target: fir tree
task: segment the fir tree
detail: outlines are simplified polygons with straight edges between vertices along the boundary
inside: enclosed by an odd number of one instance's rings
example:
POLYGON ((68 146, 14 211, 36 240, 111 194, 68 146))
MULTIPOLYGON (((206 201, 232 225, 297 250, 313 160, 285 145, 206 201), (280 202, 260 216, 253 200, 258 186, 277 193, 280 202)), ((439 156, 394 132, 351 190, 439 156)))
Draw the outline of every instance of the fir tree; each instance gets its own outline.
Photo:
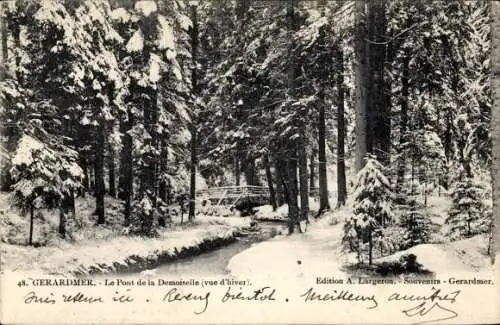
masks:
POLYGON ((23 135, 19 141, 17 149, 13 156, 12 161, 13 166, 10 172, 15 183, 12 186, 12 200, 15 205, 30 211, 29 245, 33 245, 33 232, 34 210, 42 207, 55 208, 57 207, 61 209, 59 229, 61 237, 65 236, 65 220, 64 201, 69 198, 72 199, 75 191, 81 186, 82 170, 77 164, 77 152, 66 147, 52 147, 47 145, 43 142, 29 135, 23 135))
POLYGON ((348 222, 344 230, 346 240, 350 241, 355 238, 363 243, 368 243, 369 264, 372 264, 372 253, 374 246, 374 242, 378 237, 382 236, 382 228, 385 228, 393 218, 392 203, 393 199, 392 186, 383 172, 383 167, 374 156, 367 156, 365 166, 361 169, 357 175, 357 181, 353 195, 354 201, 354 215, 348 222))
POLYGON ((413 198, 410 198, 408 203, 401 207, 405 208, 405 211, 400 218, 399 224, 404 230, 402 240, 400 246, 404 249, 420 244, 429 242, 431 235, 431 228, 432 222, 424 207, 413 198))
POLYGON ((446 235, 451 239, 460 239, 472 236, 476 234, 489 231, 488 222, 488 214, 483 203, 483 193, 484 189, 472 178, 465 176, 465 172, 461 172, 458 180, 456 181, 451 194, 452 199, 452 203, 446 223, 449 227, 446 235))

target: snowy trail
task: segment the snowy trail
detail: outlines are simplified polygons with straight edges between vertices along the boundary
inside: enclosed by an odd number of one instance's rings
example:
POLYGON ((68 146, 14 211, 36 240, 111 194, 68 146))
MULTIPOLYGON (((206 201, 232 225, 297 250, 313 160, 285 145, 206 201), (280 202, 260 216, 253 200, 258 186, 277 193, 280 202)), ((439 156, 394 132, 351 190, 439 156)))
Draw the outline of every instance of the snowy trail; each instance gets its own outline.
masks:
POLYGON ((344 274, 340 269, 344 263, 346 256, 341 250, 342 227, 341 223, 331 226, 327 224, 327 220, 321 220, 311 225, 306 233, 288 236, 284 235, 262 243, 257 244, 235 256, 230 261, 228 266, 232 275, 241 276, 263 274, 262 268, 265 267, 265 273, 267 278, 278 278, 286 274, 287 278, 292 277, 298 278, 310 275, 344 274))

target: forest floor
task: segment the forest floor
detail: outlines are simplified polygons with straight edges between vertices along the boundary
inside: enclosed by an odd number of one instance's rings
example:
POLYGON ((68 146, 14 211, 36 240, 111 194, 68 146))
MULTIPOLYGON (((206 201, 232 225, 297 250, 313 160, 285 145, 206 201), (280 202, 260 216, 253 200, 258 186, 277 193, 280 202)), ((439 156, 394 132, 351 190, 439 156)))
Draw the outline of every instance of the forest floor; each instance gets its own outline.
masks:
MULTIPOLYGON (((314 277, 320 275, 350 276, 345 266, 357 264, 356 254, 348 252, 342 248, 343 227, 344 221, 350 214, 350 208, 344 208, 326 213, 321 219, 311 221, 306 233, 297 233, 290 236, 284 235, 276 237, 271 240, 257 244, 235 256, 230 261, 228 267, 232 274, 239 277, 254 274, 262 274, 261 270, 265 267, 266 271, 265 278, 271 279, 284 275, 300 278, 306 276, 314 277)), ((486 235, 479 235, 467 239, 451 242, 447 241, 444 236, 444 221, 448 204, 448 199, 441 197, 430 197, 428 206, 433 216, 433 222, 440 227, 432 239, 432 243, 417 245, 412 248, 374 259, 374 264, 398 262, 403 255, 412 254, 417 255, 417 261, 426 269, 436 274, 448 274, 452 272, 477 273, 492 272, 491 260, 487 253, 488 240, 486 235)))
POLYGON ((180 217, 175 217, 172 223, 165 228, 159 228, 159 237, 149 238, 128 235, 123 225, 123 218, 119 201, 109 197, 106 198, 107 224, 96 226, 93 214, 94 203, 91 197, 77 199, 76 206, 77 223, 68 222, 68 237, 65 241, 57 236, 57 212, 42 211, 35 221, 34 242, 41 246, 37 247, 26 246, 29 228, 28 217, 22 217, 17 209, 8 208, 7 193, 0 193, 1 216, 0 227, 2 244, 0 250, 1 256, 0 267, 2 271, 34 272, 41 271, 51 274, 65 275, 72 273, 84 274, 90 272, 104 273, 112 272, 117 268, 124 268, 141 262, 152 263, 156 260, 168 258, 173 259, 181 255, 199 253, 203 249, 212 245, 219 245, 231 241, 238 230, 250 225, 250 218, 234 217, 218 217, 199 214, 193 222, 180 224, 180 217))

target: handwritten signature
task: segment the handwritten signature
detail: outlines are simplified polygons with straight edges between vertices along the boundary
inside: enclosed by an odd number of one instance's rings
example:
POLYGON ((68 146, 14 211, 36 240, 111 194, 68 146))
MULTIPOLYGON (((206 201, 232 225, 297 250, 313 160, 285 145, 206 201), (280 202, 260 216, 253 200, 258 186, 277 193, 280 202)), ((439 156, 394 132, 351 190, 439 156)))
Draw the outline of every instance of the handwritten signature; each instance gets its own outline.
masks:
POLYGON ((406 309, 402 309, 402 313, 407 317, 417 319, 421 317, 427 319, 417 322, 421 324, 452 319, 458 317, 458 313, 450 308, 449 306, 444 306, 445 303, 451 304, 455 303, 461 291, 457 290, 452 292, 445 293, 440 289, 432 287, 433 292, 428 295, 419 295, 409 294, 393 293, 386 299, 390 302, 395 301, 404 301, 417 302, 417 305, 406 309))

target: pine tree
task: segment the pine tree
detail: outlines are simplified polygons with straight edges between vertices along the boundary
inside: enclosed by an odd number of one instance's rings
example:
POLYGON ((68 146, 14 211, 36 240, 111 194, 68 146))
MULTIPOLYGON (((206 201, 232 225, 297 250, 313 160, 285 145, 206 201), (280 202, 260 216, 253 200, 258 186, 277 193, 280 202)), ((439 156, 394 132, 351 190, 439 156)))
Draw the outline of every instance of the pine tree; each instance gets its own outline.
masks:
POLYGON ((459 177, 455 182, 451 195, 452 199, 452 205, 448 213, 449 217, 445 220, 448 227, 447 236, 453 240, 470 237, 476 234, 490 231, 488 226, 484 226, 490 217, 485 210, 483 202, 483 195, 484 189, 471 178, 466 176, 462 170, 459 177))
POLYGON ((393 197, 392 190, 392 186, 383 172, 384 169, 380 162, 373 156, 367 156, 364 167, 357 173, 357 180, 353 194, 354 204, 353 210, 354 216, 348 221, 344 231, 345 237, 348 241, 354 238, 364 243, 368 243, 369 264, 371 265, 373 260, 373 255, 374 241, 382 235, 382 228, 385 228, 393 218, 392 203, 393 197))
POLYGON ((401 206, 404 210, 404 211, 399 221, 399 225, 405 230, 403 235, 402 242, 400 244, 401 248, 405 249, 416 245, 426 243, 430 240, 432 231, 431 226, 432 226, 432 222, 424 207, 411 197, 406 204, 401 206))
MULTIPOLYGON (((73 198, 74 192, 81 186, 82 170, 77 163, 77 152, 64 146, 51 147, 30 135, 24 134, 19 141, 17 149, 12 158, 12 168, 10 172, 14 181, 11 194, 14 205, 30 211, 29 245, 33 245, 33 232, 34 210, 42 207, 55 208, 61 208, 59 230, 61 236, 65 237, 65 210, 64 201, 73 198)), ((39 130, 36 126, 33 130, 39 130)))

